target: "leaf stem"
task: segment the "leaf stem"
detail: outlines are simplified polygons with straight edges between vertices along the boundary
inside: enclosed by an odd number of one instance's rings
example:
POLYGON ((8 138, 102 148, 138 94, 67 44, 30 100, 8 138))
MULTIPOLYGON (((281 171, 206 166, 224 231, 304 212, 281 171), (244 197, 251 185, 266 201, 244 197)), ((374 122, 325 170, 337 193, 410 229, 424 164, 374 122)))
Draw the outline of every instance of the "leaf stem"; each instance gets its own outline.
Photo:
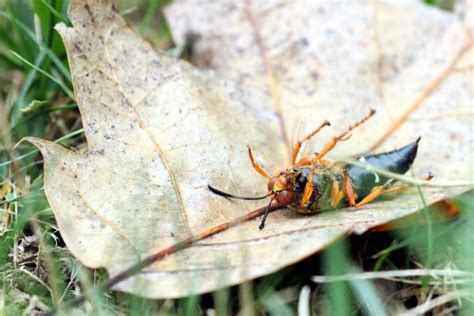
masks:
MULTIPOLYGON (((244 222, 249 221, 262 215, 265 211, 266 207, 263 207, 245 214, 229 221, 210 228, 180 241, 145 258, 126 269, 104 282, 100 284, 95 288, 87 291, 83 294, 70 301, 65 303, 64 308, 70 308, 82 304, 89 296, 93 292, 103 292, 108 290, 115 285, 132 276, 138 273, 143 269, 164 258, 181 250, 188 248, 197 242, 205 239, 209 237, 227 230, 244 222)), ((275 203, 270 209, 271 212, 279 208, 275 203)), ((53 309, 44 315, 52 315, 57 311, 53 309)))

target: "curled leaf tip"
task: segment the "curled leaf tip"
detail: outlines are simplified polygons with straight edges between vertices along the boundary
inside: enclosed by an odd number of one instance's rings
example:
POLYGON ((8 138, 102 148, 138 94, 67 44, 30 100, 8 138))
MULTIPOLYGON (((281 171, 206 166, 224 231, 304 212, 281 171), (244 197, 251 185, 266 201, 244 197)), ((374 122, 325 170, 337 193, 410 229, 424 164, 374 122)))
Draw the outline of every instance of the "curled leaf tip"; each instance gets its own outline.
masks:
POLYGON ((51 141, 38 138, 34 137, 24 137, 15 145, 14 150, 20 144, 24 142, 26 142, 30 143, 36 147, 41 153, 45 158, 50 155, 56 153, 62 152, 68 150, 62 146, 51 141))

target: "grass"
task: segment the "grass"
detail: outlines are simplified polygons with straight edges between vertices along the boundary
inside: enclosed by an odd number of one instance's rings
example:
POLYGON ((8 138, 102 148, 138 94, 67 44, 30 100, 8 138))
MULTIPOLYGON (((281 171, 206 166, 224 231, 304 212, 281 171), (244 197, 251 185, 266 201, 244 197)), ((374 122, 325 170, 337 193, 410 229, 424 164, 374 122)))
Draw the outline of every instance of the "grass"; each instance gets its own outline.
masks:
MULTIPOLYGON (((85 143, 79 113, 73 97, 71 79, 63 44, 53 27, 58 22, 68 22, 65 12, 68 1, 5 1, 0 9, 0 205, 2 220, 0 231, 0 271, 2 275, 0 294, 0 315, 18 315, 47 310, 73 298, 108 278, 105 271, 88 269, 75 260, 65 246, 43 191, 41 158, 31 146, 16 143, 24 136, 34 136, 51 139, 73 148, 83 148, 85 143)), ((240 313, 247 315, 271 314, 276 315, 289 315, 308 312, 339 315, 356 314, 381 315, 403 310, 430 311, 434 314, 455 313, 468 315, 474 311, 473 301, 474 283, 472 275, 452 276, 453 270, 474 274, 473 195, 469 193, 452 200, 460 212, 457 219, 439 220, 436 210, 427 208, 414 219, 412 226, 405 226, 390 232, 372 233, 340 240, 323 252, 268 276, 241 285, 220 290, 213 293, 176 300, 148 300, 133 295, 116 292, 93 296, 91 301, 76 309, 78 313, 105 315, 114 314, 140 315, 165 314, 195 315, 215 311, 220 315, 240 313), (410 269, 420 271, 427 268, 436 270, 440 274, 407 276, 400 271, 410 269), (340 276, 336 280, 329 276, 340 276)), ((173 45, 161 11, 165 1, 134 2, 124 1, 119 7, 137 30, 158 48, 169 49, 173 45)))

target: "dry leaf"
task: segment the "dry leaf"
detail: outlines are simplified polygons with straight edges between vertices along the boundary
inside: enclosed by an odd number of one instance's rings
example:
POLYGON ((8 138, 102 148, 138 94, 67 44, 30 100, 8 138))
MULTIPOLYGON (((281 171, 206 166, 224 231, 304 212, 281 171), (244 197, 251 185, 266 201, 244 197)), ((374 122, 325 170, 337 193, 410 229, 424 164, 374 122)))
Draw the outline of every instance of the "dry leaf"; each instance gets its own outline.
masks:
MULTIPOLYGON (((133 32, 108 2, 73 0, 68 13, 74 27, 58 26, 67 48, 77 101, 80 108, 88 145, 86 153, 73 152, 45 140, 29 138, 42 152, 45 162, 45 191, 66 244, 73 254, 91 268, 105 267, 112 276, 140 259, 190 235, 232 219, 262 205, 256 202, 229 201, 209 193, 207 183, 236 193, 254 195, 266 192, 266 181, 254 172, 247 159, 246 144, 251 144, 267 171, 286 165, 287 149, 281 138, 280 123, 267 89, 266 75, 252 28, 241 5, 199 2, 199 6, 184 2, 172 6, 168 12, 177 39, 182 39, 185 32, 192 31, 201 34, 196 50, 216 72, 200 70, 185 62, 164 57, 133 32)), ((368 147, 390 121, 390 115, 398 116, 411 97, 421 92, 431 79, 448 65, 467 41, 463 26, 455 16, 414 4, 404 7, 396 4, 371 6, 364 4, 306 7, 311 3, 267 5, 262 3, 251 10, 262 31, 282 92, 283 119, 287 126, 302 118, 312 125, 329 118, 335 124, 318 137, 318 144, 351 123, 371 105, 383 112, 359 130, 349 142, 340 145, 336 154, 351 153, 368 147), (377 37, 373 27, 375 11, 378 25, 384 25, 377 37), (416 39, 410 41, 406 35, 416 31, 416 39)), ((415 190, 408 190, 400 198, 371 204, 364 208, 303 216, 287 209, 270 214, 265 230, 259 231, 257 221, 249 222, 210 238, 154 264, 138 275, 117 285, 115 289, 153 298, 177 297, 210 291, 276 271, 321 249, 340 236, 353 232, 361 233, 372 227, 414 212, 422 206, 415 190)), ((455 72, 412 116, 418 118, 404 125, 390 144, 403 145, 421 134, 423 138, 415 170, 418 175, 430 169, 439 180, 466 178, 469 151, 461 145, 472 141, 468 118, 455 117, 427 118, 467 105, 474 92, 468 80, 469 72, 455 72)), ((446 189, 423 189, 428 203, 446 197, 446 189)))
POLYGON ((462 19, 464 19, 464 21, 468 27, 472 35, 474 35, 474 1, 472 0, 464 0, 461 5, 458 5, 457 9, 459 10, 459 14, 462 19))

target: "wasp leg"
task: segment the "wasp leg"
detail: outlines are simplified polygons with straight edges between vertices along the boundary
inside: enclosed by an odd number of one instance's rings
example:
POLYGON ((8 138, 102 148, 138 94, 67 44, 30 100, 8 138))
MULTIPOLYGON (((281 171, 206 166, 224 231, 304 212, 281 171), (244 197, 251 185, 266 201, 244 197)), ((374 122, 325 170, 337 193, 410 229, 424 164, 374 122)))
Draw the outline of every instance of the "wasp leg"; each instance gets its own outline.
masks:
POLYGON ((329 173, 328 175, 331 179, 332 181, 331 200, 331 204, 332 208, 337 208, 344 195, 344 192, 340 190, 339 186, 339 182, 335 176, 329 173))
POLYGON ((355 202, 356 198, 353 187, 352 183, 347 172, 348 171, 344 171, 343 179, 344 185, 344 193, 346 198, 348 202, 351 207, 355 206, 356 204, 355 202))
POLYGON ((350 138, 350 132, 365 122, 372 116, 376 113, 374 109, 370 109, 370 111, 368 115, 367 115, 363 118, 352 125, 349 126, 348 129, 337 136, 332 138, 332 139, 322 150, 319 154, 318 156, 318 160, 320 160, 335 147, 338 142, 343 141, 344 141, 350 138))
POLYGON ((309 177, 306 185, 304 191, 303 196, 300 202, 301 207, 306 207, 314 190, 314 185, 313 180, 317 155, 317 154, 311 159, 310 172, 309 177))
MULTIPOLYGON (((354 206, 359 207, 367 204, 371 202, 377 198, 381 195, 387 193, 393 193, 407 188, 411 186, 410 185, 406 183, 399 183, 390 187, 390 181, 382 186, 375 187, 367 196, 354 206)), ((425 176, 424 180, 428 181, 432 179, 433 177, 431 173, 426 177, 425 176)))
POLYGON ((303 196, 300 202, 300 206, 304 208, 308 205, 310 198, 314 190, 314 185, 312 181, 308 180, 304 190, 303 196))
POLYGON ((297 157, 301 148, 301 146, 304 142, 309 140, 323 128, 326 126, 330 126, 330 125, 329 121, 325 120, 321 125, 306 136, 302 139, 300 140, 298 140, 293 149, 291 165, 295 165, 297 157))
POLYGON ((247 145, 249 158, 251 163, 253 167, 259 174, 268 179, 270 179, 270 177, 259 165, 254 159, 252 153, 251 149, 249 145, 247 145))
POLYGON ((312 163, 313 158, 308 156, 303 158, 299 161, 297 161, 299 162, 295 165, 299 167, 309 165, 312 163))
MULTIPOLYGON (((318 154, 315 154, 311 161, 310 167, 310 171, 308 180, 304 190, 303 196, 300 203, 302 207, 306 207, 314 190, 314 185, 313 181, 316 165, 320 165, 324 164, 329 163, 329 162, 325 160, 323 161, 319 161, 318 158, 318 154)), ((308 159, 309 162, 309 158, 305 158, 305 163, 308 159)))
POLYGON ((332 186, 331 197, 331 206, 336 209, 339 204, 344 195, 344 192, 340 190, 338 181, 337 180, 333 180, 332 186))
POLYGON ((363 199, 354 206, 356 207, 360 207, 365 205, 373 201, 381 195, 386 192, 382 186, 377 186, 379 187, 376 187, 363 199))
POLYGON ((393 186, 388 189, 390 182, 387 183, 381 186, 374 187, 370 193, 355 205, 355 207, 360 207, 365 205, 373 201, 380 196, 385 193, 391 193, 399 191, 408 187, 408 185, 403 183, 398 184, 393 186))
POLYGON ((305 157, 300 160, 296 165, 296 166, 300 167, 302 166, 315 165, 316 163, 321 166, 328 164, 329 164, 329 161, 327 160, 318 160, 317 157, 318 154, 316 152, 315 156, 311 157, 305 157))

